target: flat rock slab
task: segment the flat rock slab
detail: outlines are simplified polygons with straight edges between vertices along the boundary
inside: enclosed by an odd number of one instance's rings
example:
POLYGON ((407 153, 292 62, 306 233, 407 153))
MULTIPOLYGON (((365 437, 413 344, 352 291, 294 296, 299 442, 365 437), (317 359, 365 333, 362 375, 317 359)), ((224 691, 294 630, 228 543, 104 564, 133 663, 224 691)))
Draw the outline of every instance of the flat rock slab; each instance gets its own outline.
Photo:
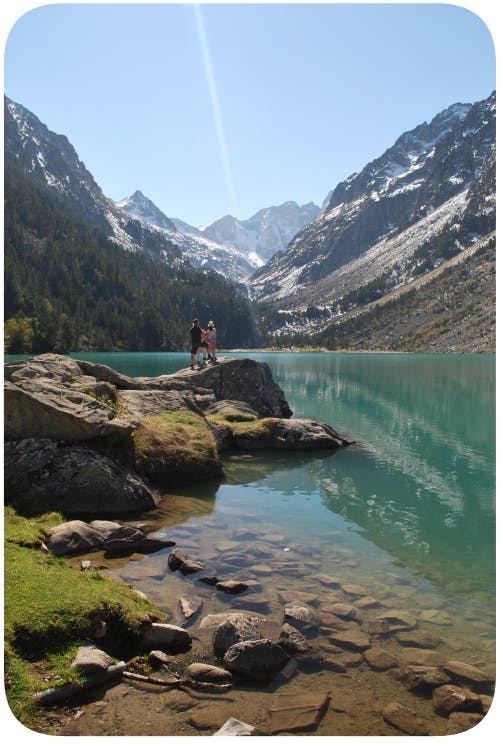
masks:
POLYGON ((353 605, 346 603, 334 603, 329 605, 327 609, 330 612, 342 618, 350 620, 359 620, 359 612, 357 608, 353 605))
POLYGON ((397 642, 403 646, 416 647, 426 649, 433 649, 438 646, 440 640, 437 638, 425 632, 417 631, 399 631, 396 635, 397 642))
POLYGON ((455 712, 449 715, 447 728, 445 734, 448 735, 458 734, 469 730, 476 726, 483 718, 482 714, 463 712, 455 712))
POLYGON ((371 644, 369 636, 361 631, 355 630, 350 631, 345 631, 335 632, 329 635, 329 641, 333 644, 339 647, 355 651, 363 651, 369 648, 371 644))
POLYGON ((371 648, 364 651, 364 657, 369 666, 373 669, 381 671, 385 671, 398 665, 398 660, 392 653, 380 648, 371 648))
POLYGON ((474 666, 458 661, 448 661, 442 665, 444 670, 454 681, 465 684, 474 690, 487 690, 494 685, 494 677, 474 666))
POLYGON ((296 604, 298 605, 303 603, 310 604, 316 604, 318 601, 318 595, 316 594, 300 591, 290 590, 288 591, 281 591, 278 593, 280 600, 284 603, 288 605, 296 604))
POLYGON ((316 729, 328 707, 329 701, 329 691, 314 691, 307 693, 281 693, 274 696, 270 710, 270 731, 273 735, 282 732, 307 731, 316 729))
POLYGON ((386 705, 382 711, 382 716, 387 723, 406 734, 413 736, 425 736, 429 734, 429 725, 412 710, 408 707, 396 702, 386 705))

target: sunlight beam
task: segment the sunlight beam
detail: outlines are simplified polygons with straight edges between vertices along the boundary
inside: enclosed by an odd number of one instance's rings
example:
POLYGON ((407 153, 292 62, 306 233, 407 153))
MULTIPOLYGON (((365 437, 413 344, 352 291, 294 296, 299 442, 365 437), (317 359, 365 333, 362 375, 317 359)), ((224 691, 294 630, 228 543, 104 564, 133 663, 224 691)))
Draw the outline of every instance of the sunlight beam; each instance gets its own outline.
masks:
POLYGON ((234 216, 238 216, 239 212, 233 178, 223 121, 220 108, 218 95, 208 41, 201 6, 196 3, 194 6, 199 39, 209 91, 213 115, 215 123, 220 150, 227 189, 231 205, 231 211, 234 216))

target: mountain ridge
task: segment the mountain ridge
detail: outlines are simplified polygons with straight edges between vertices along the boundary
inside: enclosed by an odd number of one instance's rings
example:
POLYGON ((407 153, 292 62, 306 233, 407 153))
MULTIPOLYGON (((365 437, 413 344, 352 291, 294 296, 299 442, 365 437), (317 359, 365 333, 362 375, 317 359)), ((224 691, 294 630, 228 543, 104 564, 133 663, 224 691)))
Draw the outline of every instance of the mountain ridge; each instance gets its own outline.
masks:
POLYGON ((292 332, 290 317, 301 318, 305 333, 313 333, 319 321, 324 326, 346 312, 350 304, 359 302, 365 288, 378 282, 378 294, 385 294, 431 268, 432 262, 446 260, 495 228, 495 135, 496 115, 495 92, 489 98, 475 104, 453 104, 435 117, 430 124, 425 123, 400 136, 384 154, 335 187, 326 210, 295 236, 286 250, 277 254, 250 279, 250 289, 252 298, 280 311, 281 320, 275 312, 271 331, 275 334, 292 332))

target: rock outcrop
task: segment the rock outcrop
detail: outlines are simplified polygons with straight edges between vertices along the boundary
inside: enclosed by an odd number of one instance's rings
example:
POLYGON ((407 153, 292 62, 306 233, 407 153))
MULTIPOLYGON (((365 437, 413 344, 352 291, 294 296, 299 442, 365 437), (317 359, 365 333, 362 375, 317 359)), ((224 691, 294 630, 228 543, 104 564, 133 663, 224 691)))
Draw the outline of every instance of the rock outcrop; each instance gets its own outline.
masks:
POLYGON ((292 411, 266 363, 245 358, 221 358, 219 364, 194 371, 186 369, 171 375, 132 378, 117 372, 107 366, 51 353, 5 365, 4 402, 5 424, 5 490, 7 502, 21 509, 56 509, 70 516, 105 515, 142 512, 154 508, 159 501, 153 489, 198 476, 219 477, 223 474, 218 454, 225 450, 266 448, 300 450, 341 447, 350 444, 328 425, 308 420, 291 420, 292 411))

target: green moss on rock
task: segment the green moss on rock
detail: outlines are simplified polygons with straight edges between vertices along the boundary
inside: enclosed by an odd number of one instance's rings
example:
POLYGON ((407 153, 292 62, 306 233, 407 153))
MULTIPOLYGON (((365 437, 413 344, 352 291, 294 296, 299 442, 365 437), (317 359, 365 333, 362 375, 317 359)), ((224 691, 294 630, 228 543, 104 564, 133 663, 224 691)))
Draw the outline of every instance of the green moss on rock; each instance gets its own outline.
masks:
POLYGON ((214 438, 211 431, 203 417, 190 411, 175 411, 144 418, 133 435, 134 447, 134 466, 137 472, 157 483, 174 483, 187 479, 201 479, 221 475, 222 471, 214 438))

